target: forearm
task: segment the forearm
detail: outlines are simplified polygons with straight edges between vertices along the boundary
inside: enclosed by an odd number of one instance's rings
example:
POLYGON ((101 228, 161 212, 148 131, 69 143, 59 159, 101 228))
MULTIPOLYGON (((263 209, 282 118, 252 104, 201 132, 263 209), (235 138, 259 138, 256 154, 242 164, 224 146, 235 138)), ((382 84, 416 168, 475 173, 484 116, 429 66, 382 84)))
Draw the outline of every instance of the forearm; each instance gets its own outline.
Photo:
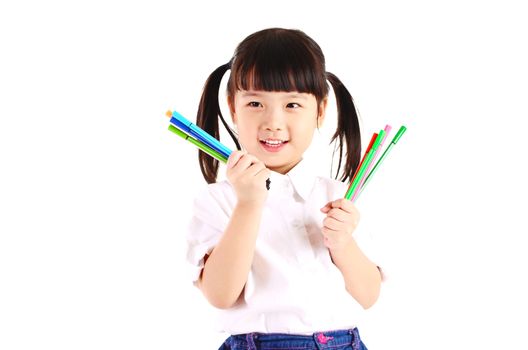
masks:
POLYGON ((199 284, 201 289, 205 296, 212 305, 219 308, 229 308, 236 302, 246 283, 253 259, 262 213, 262 205, 258 204, 237 204, 233 211, 230 221, 222 237, 206 261, 199 284))
POLYGON ((352 237, 347 244, 339 250, 330 250, 331 255, 334 263, 342 273, 345 283, 347 291, 366 309, 370 307, 375 303, 379 296, 381 285, 381 273, 376 265, 369 260, 360 249, 355 240, 352 237))

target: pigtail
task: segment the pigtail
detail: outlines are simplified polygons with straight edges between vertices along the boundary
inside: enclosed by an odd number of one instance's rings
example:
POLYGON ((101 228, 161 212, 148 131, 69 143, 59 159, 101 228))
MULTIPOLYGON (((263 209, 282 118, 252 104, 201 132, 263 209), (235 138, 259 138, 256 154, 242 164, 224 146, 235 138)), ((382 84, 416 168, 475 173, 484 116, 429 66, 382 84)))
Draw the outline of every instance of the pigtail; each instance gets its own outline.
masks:
MULTIPOLYGON (((239 150, 240 146, 235 135, 224 119, 221 112, 218 100, 220 84, 225 73, 231 66, 231 61, 217 68, 208 78, 205 84, 199 105, 196 122, 198 126, 218 140, 220 140, 220 136, 218 118, 219 117, 227 131, 235 143, 239 150)), ((215 159, 203 152, 199 150, 199 162, 201 171, 207 183, 215 183, 218 175, 219 162, 215 159)))
POLYGON ((349 92, 339 79, 334 74, 327 72, 327 78, 333 88, 336 98, 338 117, 338 121, 336 130, 330 142, 331 143, 337 139, 336 147, 339 147, 339 161, 335 179, 338 179, 339 173, 341 166, 344 148, 344 144, 346 144, 346 159, 342 175, 340 181, 344 182, 351 180, 359 164, 361 155, 361 139, 358 116, 352 97, 349 92))

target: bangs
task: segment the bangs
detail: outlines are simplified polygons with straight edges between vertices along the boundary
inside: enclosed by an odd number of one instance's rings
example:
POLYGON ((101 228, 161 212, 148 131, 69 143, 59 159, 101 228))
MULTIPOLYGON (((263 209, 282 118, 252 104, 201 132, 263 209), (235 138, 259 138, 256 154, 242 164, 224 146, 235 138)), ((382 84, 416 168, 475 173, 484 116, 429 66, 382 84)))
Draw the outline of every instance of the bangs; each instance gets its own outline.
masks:
POLYGON ((239 90, 254 90, 290 92, 294 91, 313 94, 320 101, 327 95, 328 91, 324 63, 324 57, 320 57, 312 45, 308 45, 297 38, 281 37, 268 38, 271 40, 261 40, 249 50, 240 47, 233 62, 231 76, 228 83, 228 88, 230 95, 239 90))

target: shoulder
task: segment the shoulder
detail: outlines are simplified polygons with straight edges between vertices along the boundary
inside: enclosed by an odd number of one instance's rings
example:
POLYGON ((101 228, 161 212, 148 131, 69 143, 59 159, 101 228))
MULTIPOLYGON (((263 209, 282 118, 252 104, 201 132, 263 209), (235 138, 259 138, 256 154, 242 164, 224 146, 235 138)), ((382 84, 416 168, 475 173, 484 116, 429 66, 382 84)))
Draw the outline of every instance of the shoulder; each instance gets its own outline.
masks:
POLYGON ((209 184, 199 189, 194 197, 193 209, 194 215, 199 217, 203 220, 206 221, 217 218, 223 221, 229 216, 233 209, 236 202, 236 195, 232 186, 227 180, 215 183, 209 184))
POLYGON ((236 204, 236 196, 230 184, 226 181, 206 185, 197 190, 194 196, 194 200, 191 204, 192 224, 196 226, 197 222, 206 223, 209 225, 219 229, 227 225, 235 204, 236 204))
POLYGON ((226 180, 224 181, 208 184, 199 189, 195 196, 195 202, 198 201, 207 200, 207 201, 212 199, 220 201, 229 197, 229 196, 235 194, 232 185, 226 180))

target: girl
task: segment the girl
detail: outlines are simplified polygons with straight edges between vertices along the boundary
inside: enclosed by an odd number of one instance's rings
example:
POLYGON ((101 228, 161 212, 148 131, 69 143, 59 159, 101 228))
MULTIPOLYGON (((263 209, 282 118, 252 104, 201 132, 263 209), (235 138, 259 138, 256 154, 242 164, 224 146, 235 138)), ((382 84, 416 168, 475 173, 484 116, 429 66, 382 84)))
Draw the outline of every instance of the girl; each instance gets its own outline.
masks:
POLYGON ((273 28, 254 33, 240 43, 231 60, 214 71, 206 82, 198 111, 197 125, 219 139, 218 116, 238 147, 229 157, 226 169, 227 180, 216 183, 219 162, 204 154, 199 154, 200 167, 208 186, 196 199, 188 237, 188 259, 194 268, 194 282, 210 303, 218 309, 221 329, 231 335, 219 349, 365 349, 356 327, 362 310, 371 307, 378 298, 382 276, 359 226, 359 212, 350 201, 343 199, 347 185, 360 160, 361 144, 358 117, 350 94, 337 77, 326 71, 323 53, 317 43, 301 31, 273 28), (335 91, 338 110, 337 129, 331 140, 338 142, 339 160, 336 179, 313 176, 302 156, 311 143, 314 131, 325 119, 329 81, 335 91), (221 79, 228 69, 232 71, 227 84, 227 101, 235 130, 231 130, 219 110, 218 95, 221 79), (342 181, 337 180, 344 155, 342 181), (266 179, 271 179, 271 189, 266 188, 266 179))

